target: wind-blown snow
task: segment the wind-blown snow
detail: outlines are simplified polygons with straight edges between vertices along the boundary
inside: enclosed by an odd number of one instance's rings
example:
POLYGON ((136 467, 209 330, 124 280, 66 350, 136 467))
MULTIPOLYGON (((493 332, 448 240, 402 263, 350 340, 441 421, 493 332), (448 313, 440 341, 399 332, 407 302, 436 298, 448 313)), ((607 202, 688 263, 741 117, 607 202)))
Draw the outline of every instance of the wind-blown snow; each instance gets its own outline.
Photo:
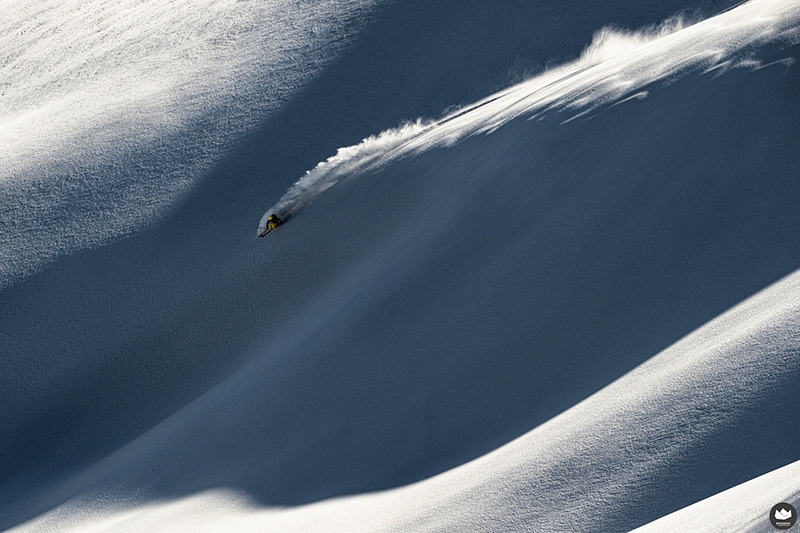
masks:
POLYGON ((535 119, 537 113, 562 108, 578 111, 580 117, 603 105, 621 101, 630 97, 644 97, 647 92, 639 92, 646 86, 658 81, 670 80, 696 69, 710 70, 726 68, 739 64, 753 68, 760 64, 746 61, 752 48, 768 43, 795 40, 798 34, 796 23, 800 7, 796 2, 766 1, 751 2, 713 18, 688 27, 681 17, 672 19, 654 28, 628 32, 606 28, 596 33, 592 42, 577 61, 558 67, 480 101, 465 110, 458 110, 436 122, 419 121, 366 138, 358 145, 339 149, 336 155, 318 165, 290 188, 282 198, 263 215, 258 227, 259 234, 265 229, 267 216, 274 213, 282 216, 293 213, 343 179, 357 176, 403 156, 420 153, 438 146, 450 146, 471 135, 490 132, 522 114, 535 119))

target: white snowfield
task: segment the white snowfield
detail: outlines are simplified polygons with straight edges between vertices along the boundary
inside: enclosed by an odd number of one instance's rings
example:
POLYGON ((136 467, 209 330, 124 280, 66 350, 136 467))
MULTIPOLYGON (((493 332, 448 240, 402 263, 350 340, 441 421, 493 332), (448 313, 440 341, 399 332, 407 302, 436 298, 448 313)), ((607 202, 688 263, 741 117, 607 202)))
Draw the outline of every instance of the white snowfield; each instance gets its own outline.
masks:
POLYGON ((767 514, 763 510, 770 509, 779 502, 800 500, 800 490, 796 481, 800 475, 800 462, 796 462, 735 487, 662 518, 635 530, 638 533, 648 533, 680 531, 692 531, 701 533, 723 531, 762 532, 777 530, 767 522, 767 514))
POLYGON ((234 0, 166 0, 157 4, 132 0, 111 3, 52 0, 34 2, 4 0, 0 5, 0 193, 3 211, 3 229, 0 233, 0 286, 35 272, 59 256, 108 243, 138 231, 160 217, 185 195, 226 151, 300 90, 350 39, 375 2, 362 0, 313 2, 287 10, 278 2, 242 2, 234 0))
MULTIPOLYGON (((385 492, 336 499, 292 509, 260 509, 240 493, 220 489, 166 504, 146 504, 128 509, 126 502, 79 498, 41 518, 11 531, 243 531, 329 532, 372 531, 609 531, 605 518, 607 506, 634 514, 662 491, 680 490, 667 484, 652 485, 652 478, 663 477, 715 440, 715 436, 738 424, 741 414, 764 400, 785 381, 791 388, 800 369, 800 271, 771 286, 696 331, 588 399, 496 451, 431 479, 385 492)), ((779 501, 797 501, 800 496, 800 460, 638 529, 643 532, 694 531, 701 532, 724 531, 751 532, 769 531, 768 512, 779 501)), ((103 476, 111 476, 121 466, 117 457, 102 466, 103 476)))
MULTIPOLYGON (((112 30, 130 13, 155 17, 145 28, 174 28, 133 71, 100 61, 111 81, 97 81, 98 123, 114 123, 117 112, 135 120, 104 128, 103 146, 116 146, 124 131, 145 132, 147 119, 175 118, 175 138, 160 126, 140 146, 182 152, 212 143, 207 159, 175 156, 183 196, 165 199, 144 189, 126 200, 139 215, 120 213, 122 224, 140 228, 122 241, 117 227, 50 251, 29 221, 54 212, 76 227, 86 223, 86 211, 131 177, 127 172, 112 173, 107 184, 81 188, 78 203, 25 200, 54 174, 73 178, 96 161, 82 125, 69 130, 2 111, 10 148, 0 154, 26 178, 0 175, 0 194, 21 203, 0 208, 24 221, 3 231, 0 297, 0 529, 17 533, 174 532, 771 532, 770 508, 783 501, 800 508, 800 155, 800 1, 752 0, 695 24, 679 17, 639 31, 601 28, 579 58, 433 120, 420 119, 389 130, 382 109, 402 100, 409 87, 392 91, 427 46, 450 58, 434 44, 472 30, 483 54, 506 28, 466 28, 459 14, 486 11, 467 2, 270 2, 260 8, 235 2, 175 2, 151 12, 142 2, 91 11, 112 30), (180 87, 181 72, 200 81, 186 86, 193 96, 161 99, 160 84, 145 102, 115 100, 113 88, 141 75, 180 87), (251 235, 256 216, 285 190, 268 212, 293 217, 262 241, 251 235), (218 14, 255 16, 234 45, 215 48, 226 31, 218 14), (218 101, 239 78, 264 82, 273 100, 258 102, 258 90, 218 101), (386 62, 404 72, 386 86, 373 68, 386 62), (354 145, 377 114, 383 131, 354 145), (216 132, 186 125, 204 114, 216 132), (288 187, 293 178, 338 147, 344 146, 288 187), (283 30, 298 38, 275 52, 283 30), (41 147, 28 153, 18 135, 41 147), (250 71, 272 64, 260 78, 250 71)), ((14 78, 11 99, 37 109, 36 90, 52 96, 55 115, 70 124, 94 97, 75 88, 60 92, 32 85, 57 83, 42 73, 14 78)), ((429 72, 416 72, 414 98, 455 89, 429 72)), ((61 26, 54 23, 18 51, 41 58, 61 26)))

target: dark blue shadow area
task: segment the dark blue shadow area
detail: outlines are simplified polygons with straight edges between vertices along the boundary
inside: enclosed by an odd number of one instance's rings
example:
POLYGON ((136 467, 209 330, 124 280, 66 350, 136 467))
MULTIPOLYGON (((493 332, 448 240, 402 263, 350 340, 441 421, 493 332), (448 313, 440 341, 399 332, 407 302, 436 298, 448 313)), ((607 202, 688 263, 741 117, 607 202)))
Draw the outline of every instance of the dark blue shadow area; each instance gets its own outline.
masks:
MULTIPOLYGON (((438 114, 445 106, 485 96, 520 58, 538 64, 552 57, 575 56, 594 30, 610 21, 632 27, 662 19, 683 5, 679 1, 649 10, 635 2, 619 2, 590 14, 555 4, 452 2, 393 5, 351 51, 214 169, 201 188, 172 215, 147 232, 111 246, 74 255, 1 293, 3 360, 0 406, 0 528, 8 527, 48 509, 54 501, 20 509, 16 498, 98 460, 158 423, 244 365, 314 309, 332 314, 309 338, 290 338, 291 370, 264 377, 263 392, 226 437, 213 424, 204 431, 219 438, 193 451, 194 427, 173 437, 173 456, 156 477, 145 458, 130 482, 146 486, 154 498, 173 498, 224 485, 242 487, 264 505, 295 505, 338 495, 392 487, 429 476, 493 449, 574 404, 737 302, 799 267, 795 141, 798 137, 797 69, 687 79, 642 101, 622 105, 589 121, 560 126, 517 121, 494 134, 397 164, 371 180, 343 184, 264 242, 254 238, 260 214, 303 172, 341 147, 406 118, 438 114), (371 274, 398 266, 385 283, 373 279, 370 294, 354 293, 354 302, 337 316, 325 300, 363 267, 371 274), (432 225, 413 226, 420 239, 401 249, 396 232, 407 213, 428 214, 432 225), (396 265, 388 249, 420 260, 396 265), (474 224, 489 212, 491 224, 474 224)), ((703 463, 721 472, 713 481, 683 495, 685 502, 798 457, 785 443, 799 435, 789 432, 762 456, 731 469, 739 447, 703 463)), ((755 421, 736 442, 754 440, 755 421)))

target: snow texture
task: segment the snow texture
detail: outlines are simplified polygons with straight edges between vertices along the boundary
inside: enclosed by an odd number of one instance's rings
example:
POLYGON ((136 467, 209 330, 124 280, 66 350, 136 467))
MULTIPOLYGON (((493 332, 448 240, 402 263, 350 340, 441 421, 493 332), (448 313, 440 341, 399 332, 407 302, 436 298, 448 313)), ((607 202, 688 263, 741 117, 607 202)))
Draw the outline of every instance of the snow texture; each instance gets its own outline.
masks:
POLYGON ((372 0, 333 0, 297 3, 292 10, 278 2, 242 2, 234 0, 170 0, 155 4, 132 0, 117 2, 44 1, 35 3, 5 0, 0 5, 0 80, 0 190, 2 217, 0 230, 0 283, 5 284, 36 271, 59 256, 110 242, 142 229, 164 214, 203 178, 217 159, 280 107, 344 47, 367 17, 372 0))
POLYGON ((582 116, 605 104, 622 102, 627 98, 643 98, 647 93, 642 88, 657 81, 669 80, 693 70, 723 70, 740 64, 758 67, 758 62, 748 63, 751 49, 766 43, 790 39, 797 31, 793 24, 798 12, 797 5, 776 3, 770 6, 750 4, 687 28, 684 20, 677 17, 655 27, 629 32, 606 28, 596 33, 591 43, 578 60, 543 73, 525 82, 488 97, 465 109, 460 109, 436 122, 416 121, 365 139, 356 145, 339 149, 336 155, 319 164, 291 187, 283 197, 263 215, 258 227, 260 233, 266 226, 267 217, 274 213, 280 216, 291 214, 340 181, 367 173, 395 159, 439 146, 451 146, 468 136, 492 131, 518 116, 536 117, 537 113, 563 108, 580 111, 576 116, 582 116))
POLYGON ((489 11, 480 0, 380 2, 243 2, 176 0, 166 3, 1 3, 2 44, 0 236, 0 531, 225 531, 771 531, 768 510, 781 500, 799 507, 800 380, 800 98, 800 3, 787 0, 689 3, 621 1, 576 11, 583 3, 502 1, 489 11), (264 240, 253 238, 254 221, 267 210, 293 218, 264 240))

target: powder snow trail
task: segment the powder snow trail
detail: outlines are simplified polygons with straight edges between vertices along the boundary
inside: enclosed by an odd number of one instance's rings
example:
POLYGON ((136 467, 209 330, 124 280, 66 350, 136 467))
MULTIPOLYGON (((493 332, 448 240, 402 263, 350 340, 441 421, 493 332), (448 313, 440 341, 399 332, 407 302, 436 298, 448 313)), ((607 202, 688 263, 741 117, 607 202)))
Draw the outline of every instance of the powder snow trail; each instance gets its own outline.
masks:
POLYGON ((420 119, 366 138, 356 145, 340 148, 336 154, 309 171, 288 190, 262 217, 257 232, 263 232, 268 215, 290 216, 341 181, 359 176, 395 160, 434 148, 451 146, 472 135, 491 132, 518 116, 533 116, 556 109, 576 113, 564 122, 583 116, 602 105, 611 105, 633 97, 646 97, 643 87, 654 82, 673 79, 693 71, 720 71, 737 66, 755 68, 761 66, 747 54, 752 47, 780 41, 796 42, 800 37, 794 23, 800 16, 800 4, 789 1, 762 0, 745 4, 693 25, 679 18, 670 19, 661 25, 633 32, 625 32, 607 28, 598 32, 578 60, 545 72, 526 81, 497 93, 435 121, 420 119))

